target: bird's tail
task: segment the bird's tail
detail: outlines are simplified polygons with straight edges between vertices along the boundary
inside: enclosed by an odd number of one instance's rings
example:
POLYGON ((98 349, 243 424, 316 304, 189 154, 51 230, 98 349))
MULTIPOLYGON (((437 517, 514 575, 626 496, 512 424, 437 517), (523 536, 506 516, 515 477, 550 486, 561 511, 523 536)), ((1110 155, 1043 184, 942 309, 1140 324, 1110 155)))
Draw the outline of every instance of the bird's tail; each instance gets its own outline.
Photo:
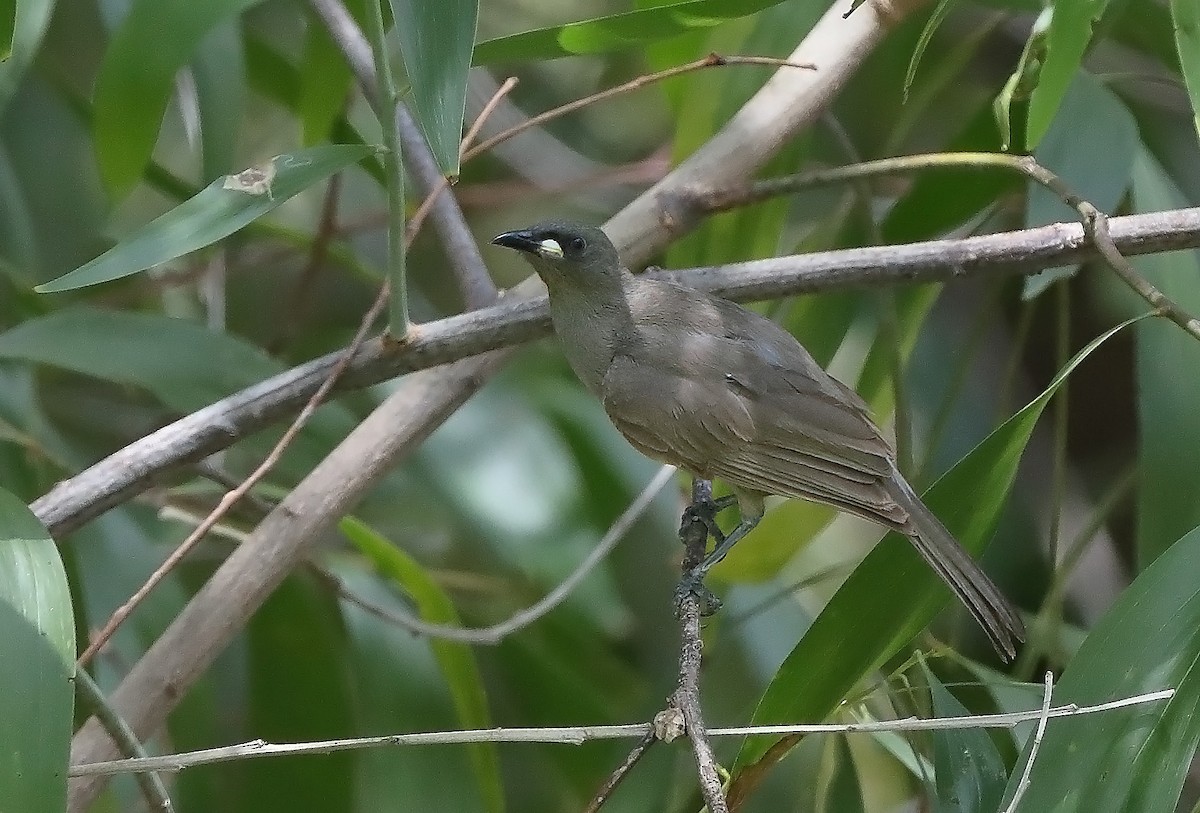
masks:
POLYGON ((891 495, 909 514, 909 524, 900 530, 908 535, 919 554, 942 579, 965 606, 986 634, 999 655, 1008 662, 1015 657, 1017 643, 1024 640, 1025 632, 1023 623, 1014 608, 968 553, 930 510, 897 471, 887 486, 891 495))

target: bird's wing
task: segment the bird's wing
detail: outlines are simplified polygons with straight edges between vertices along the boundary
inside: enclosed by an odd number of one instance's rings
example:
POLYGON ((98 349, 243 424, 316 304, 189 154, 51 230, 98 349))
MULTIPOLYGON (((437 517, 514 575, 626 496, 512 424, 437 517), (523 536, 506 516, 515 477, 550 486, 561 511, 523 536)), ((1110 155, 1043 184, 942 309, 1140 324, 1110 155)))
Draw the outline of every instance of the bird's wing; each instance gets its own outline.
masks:
POLYGON ((723 386, 712 387, 705 381, 685 375, 640 353, 619 353, 614 358, 601 384, 601 400, 610 419, 631 444, 650 457, 677 465, 705 477, 713 476, 713 465, 730 450, 740 448, 751 440, 754 430, 749 414, 739 398, 723 386))
POLYGON ((716 476, 741 489, 817 500, 896 526, 907 518, 882 484, 892 474, 891 451, 870 420, 862 400, 826 374, 787 332, 756 314, 709 297, 689 298, 696 292, 671 286, 672 306, 677 314, 681 305, 690 311, 684 323, 639 313, 637 338, 621 349, 604 378, 601 394, 607 413, 624 435, 644 453, 706 476, 716 476))

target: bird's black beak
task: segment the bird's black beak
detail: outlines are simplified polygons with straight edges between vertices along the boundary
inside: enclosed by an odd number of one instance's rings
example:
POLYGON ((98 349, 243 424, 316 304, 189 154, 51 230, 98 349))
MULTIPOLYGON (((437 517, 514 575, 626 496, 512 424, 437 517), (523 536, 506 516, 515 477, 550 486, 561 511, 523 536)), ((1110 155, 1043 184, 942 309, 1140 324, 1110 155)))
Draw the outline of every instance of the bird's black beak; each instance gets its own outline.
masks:
POLYGON ((540 246, 530 230, 517 230, 501 234, 492 239, 491 243, 497 245, 514 249, 532 254, 538 254, 540 246))

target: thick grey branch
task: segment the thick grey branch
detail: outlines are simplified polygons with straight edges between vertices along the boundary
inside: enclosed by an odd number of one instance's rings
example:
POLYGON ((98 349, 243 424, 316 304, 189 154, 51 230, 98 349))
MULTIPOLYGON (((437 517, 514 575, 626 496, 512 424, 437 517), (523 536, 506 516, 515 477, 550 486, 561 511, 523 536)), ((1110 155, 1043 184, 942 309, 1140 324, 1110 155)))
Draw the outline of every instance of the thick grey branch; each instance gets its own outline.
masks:
MULTIPOLYGON (((863 286, 944 280, 958 277, 1023 273, 1094 257, 1081 225, 1072 223, 963 239, 841 250, 662 273, 688 284, 742 301, 863 286)), ((296 367, 183 418, 135 442, 60 485, 31 505, 34 511, 54 535, 66 533, 175 472, 299 409, 326 377, 340 356, 340 351, 296 367)), ((421 325, 408 345, 398 348, 373 340, 358 353, 338 386, 343 390, 361 388, 394 376, 537 338, 550 332, 544 296, 531 299, 509 298, 494 306, 421 325)), ((1110 222, 1111 236, 1122 254, 1130 255, 1200 247, 1200 207, 1114 218, 1110 222)))

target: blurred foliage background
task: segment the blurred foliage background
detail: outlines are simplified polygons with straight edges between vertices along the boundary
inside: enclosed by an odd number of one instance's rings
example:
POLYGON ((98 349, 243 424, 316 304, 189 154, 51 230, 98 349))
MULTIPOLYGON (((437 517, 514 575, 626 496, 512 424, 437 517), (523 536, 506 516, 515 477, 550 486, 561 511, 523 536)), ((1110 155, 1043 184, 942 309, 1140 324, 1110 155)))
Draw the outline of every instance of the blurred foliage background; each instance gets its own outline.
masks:
MULTIPOLYGON (((1148 307, 1102 266, 1090 264, 1023 277, 966 277, 948 284, 838 291, 761 304, 843 380, 857 387, 890 430, 903 429, 906 472, 922 491, 959 462, 938 495, 948 511, 998 513, 984 564, 1030 621, 1030 643, 1014 665, 1001 665, 957 606, 896 653, 868 639, 906 575, 879 568, 845 580, 881 536, 879 529, 810 504, 779 503, 711 579, 727 606, 707 625, 703 697, 710 726, 1036 708, 1044 670, 1068 667, 1055 701, 1095 702, 1168 686, 1180 688, 1169 705, 1052 725, 1026 810, 1193 809, 1200 787, 1187 773, 1197 739, 1195 676, 1200 525, 1200 345, 1166 320, 1146 320, 1111 337, 1072 373, 1035 426, 1010 430, 972 459, 967 454, 1042 390, 1084 344, 1148 307), (820 646, 804 635, 835 594, 842 614, 825 617, 820 646), (871 664, 862 675, 838 669, 840 657, 871 664), (1001 469, 1022 457, 1011 493, 1001 469)), ((0 518, 11 548, 0 561, 0 591, 20 610, 26 572, 55 572, 56 559, 20 504, 172 419, 348 342, 383 281, 387 198, 372 156, 310 187, 218 244, 100 286, 44 295, 32 289, 89 262, 222 176, 311 145, 382 141, 378 123, 316 15, 297 0, 179 1, 16 2, 14 50, 0 70, 0 484, 0 518)), ((466 727, 596 724, 649 720, 676 685, 678 649, 671 599, 680 556, 676 533, 682 490, 669 487, 602 565, 556 611, 492 647, 429 643, 362 605, 481 627, 535 602, 575 567, 657 470, 624 442, 572 376, 552 340, 529 345, 364 500, 303 568, 288 578, 148 744, 153 752, 181 751, 258 738, 279 742, 466 727)), ((1025 149, 1108 214, 1163 211, 1198 203, 1196 17, 1187 1, 1053 2, 1054 23, 1039 0, 962 0, 922 6, 889 31, 816 123, 774 156, 761 175, 930 151, 1025 149)), ((786 57, 829 6, 824 0, 699 3, 672 16, 650 0, 484 0, 475 30, 459 2, 432 24, 404 18, 435 52, 474 34, 476 63, 467 86, 468 122, 508 75, 520 80, 485 131, 708 52, 786 57), (634 23, 555 29, 549 39, 509 34, 641 9, 634 23)), ((455 193, 481 246, 496 233, 552 216, 601 223, 706 141, 776 69, 726 65, 645 87, 548 123, 461 167, 455 193)), ((214 764, 167 778, 178 811, 580 810, 629 747, 608 743, 407 748, 214 764)), ((795 194, 711 218, 656 260, 669 268, 988 232, 1075 219, 1072 210, 1014 177, 968 170, 929 172, 795 194)), ((744 801, 750 811, 996 810, 1014 784, 1029 727, 991 733, 805 737, 744 801)), ((221 487, 188 471, 55 541, 63 566, 56 639, 72 656, 220 498, 221 487)), ((52 668, 30 653, 27 628, 0 617, 1 690, 14 710, 43 703, 2 735, 50 776, 25 810, 61 806, 71 698, 61 687, 38 694, 52 668)), ((93 663, 99 686, 111 690, 260 515, 239 508, 156 590, 93 663)), ((339 397, 320 411, 256 494, 274 500, 296 483, 396 385, 390 382, 339 397)), ((606 807, 613 810, 693 810, 701 807, 691 755, 683 743, 654 748, 606 807)), ((412 318, 419 323, 461 311, 463 304, 433 229, 422 230, 408 256, 412 318)), ((1136 258, 1137 269, 1193 313, 1200 311, 1200 272, 1192 251, 1136 258)), ((276 429, 241 441, 212 462, 237 480, 253 469, 280 434, 276 429)), ((496 284, 507 289, 530 273, 516 256, 482 248, 496 284)), ((144 810, 136 784, 118 778, 92 809, 144 810)), ((726 738, 715 744, 725 766, 745 767, 763 749, 726 738)), ((346 3, 360 20, 369 4, 346 3)))

